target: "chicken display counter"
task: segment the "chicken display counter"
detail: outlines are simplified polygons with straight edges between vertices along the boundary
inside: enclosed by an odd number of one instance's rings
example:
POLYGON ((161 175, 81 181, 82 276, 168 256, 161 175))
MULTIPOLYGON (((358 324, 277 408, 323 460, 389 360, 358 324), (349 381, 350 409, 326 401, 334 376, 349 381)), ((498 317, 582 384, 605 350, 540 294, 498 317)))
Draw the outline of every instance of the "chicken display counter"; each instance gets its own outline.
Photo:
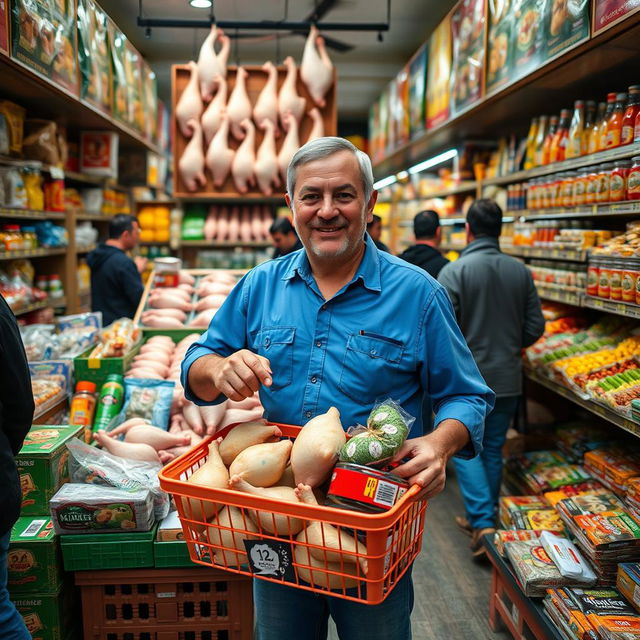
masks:
POLYGON ((154 271, 150 275, 134 319, 135 323, 141 327, 144 335, 166 335, 176 339, 181 339, 192 333, 202 333, 208 326, 211 320, 241 276, 245 274, 246 270, 201 269, 179 270, 175 286, 162 286, 164 278, 154 271))

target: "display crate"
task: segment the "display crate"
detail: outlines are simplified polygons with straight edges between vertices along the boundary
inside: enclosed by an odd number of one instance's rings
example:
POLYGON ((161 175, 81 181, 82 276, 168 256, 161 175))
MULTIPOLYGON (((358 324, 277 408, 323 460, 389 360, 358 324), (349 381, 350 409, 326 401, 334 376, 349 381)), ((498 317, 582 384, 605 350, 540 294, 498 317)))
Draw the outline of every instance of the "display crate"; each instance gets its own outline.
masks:
POLYGON ((194 563, 191 560, 187 544, 184 540, 161 542, 157 541, 153 543, 154 553, 154 563, 157 568, 166 568, 193 567, 194 563))
POLYGON ((81 589, 84 636, 86 640, 178 640, 189 638, 199 640, 250 640, 253 636, 252 580, 219 571, 199 568, 179 569, 159 569, 80 572, 75 574, 76 583, 81 589))
POLYGON ((108 375, 115 374, 124 375, 124 373, 130 366, 133 359, 138 352, 142 341, 138 341, 131 349, 128 353, 121 357, 107 358, 90 358, 89 356, 96 346, 93 346, 74 359, 74 376, 76 381, 88 381, 93 382, 97 385, 98 389, 104 384, 108 375))
POLYGON ((155 536, 155 529, 145 532, 69 535, 60 535, 60 541, 65 571, 97 570, 154 567, 154 554, 153 543, 155 536))

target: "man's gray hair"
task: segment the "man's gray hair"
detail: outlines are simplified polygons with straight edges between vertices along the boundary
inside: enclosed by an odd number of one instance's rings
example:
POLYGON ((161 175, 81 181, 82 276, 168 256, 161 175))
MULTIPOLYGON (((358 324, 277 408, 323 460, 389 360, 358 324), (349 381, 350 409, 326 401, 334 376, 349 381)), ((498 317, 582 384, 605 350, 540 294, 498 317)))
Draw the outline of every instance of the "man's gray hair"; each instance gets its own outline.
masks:
POLYGON ((373 173, 370 158, 346 139, 338 137, 321 137, 308 142, 297 151, 290 162, 287 171, 287 192, 292 202, 298 167, 319 159, 324 158, 345 150, 354 154, 359 164, 365 201, 369 200, 373 191, 373 173))

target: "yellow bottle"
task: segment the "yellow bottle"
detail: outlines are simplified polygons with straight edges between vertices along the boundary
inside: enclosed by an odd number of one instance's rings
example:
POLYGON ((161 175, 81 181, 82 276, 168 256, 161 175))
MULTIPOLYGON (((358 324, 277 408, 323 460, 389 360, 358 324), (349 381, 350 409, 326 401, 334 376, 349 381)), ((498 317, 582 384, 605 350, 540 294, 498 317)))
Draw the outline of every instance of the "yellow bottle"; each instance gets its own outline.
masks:
POLYGON ((600 132, 604 121, 606 128, 606 121, 604 118, 607 104, 601 101, 598 105, 597 116, 596 114, 595 122, 590 134, 588 146, 588 153, 591 154, 596 152, 599 150, 600 132))
POLYGON ((579 157, 582 153, 582 136, 585 122, 584 103, 582 100, 577 100, 574 105, 574 111, 570 125, 567 144, 565 154, 565 158, 574 158, 579 157))
POLYGON ((530 127, 527 138, 526 147, 526 151, 524 165, 525 170, 532 169, 535 165, 535 146, 538 127, 538 122, 537 118, 533 118, 531 121, 530 127))
POLYGON ((543 157, 543 147, 547 132, 548 117, 544 115, 539 117, 535 141, 534 142, 534 166, 541 166, 543 157))

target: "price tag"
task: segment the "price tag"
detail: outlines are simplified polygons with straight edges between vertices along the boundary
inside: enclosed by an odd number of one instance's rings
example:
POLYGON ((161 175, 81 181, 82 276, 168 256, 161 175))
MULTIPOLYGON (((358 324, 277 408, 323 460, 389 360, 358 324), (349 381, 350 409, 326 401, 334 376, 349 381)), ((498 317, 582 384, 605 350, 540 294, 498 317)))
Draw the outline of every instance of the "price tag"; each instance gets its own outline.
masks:
POLYGON ((629 315, 628 312, 628 306, 622 303, 617 303, 616 306, 616 311, 624 315, 629 315))
POLYGON ((296 582, 292 561, 293 555, 291 544, 283 541, 268 540, 243 540, 247 553, 251 570, 254 575, 268 577, 290 582, 296 582))
POLYGON ((61 168, 52 166, 49 170, 52 178, 57 180, 58 179, 64 179, 64 172, 61 168))

